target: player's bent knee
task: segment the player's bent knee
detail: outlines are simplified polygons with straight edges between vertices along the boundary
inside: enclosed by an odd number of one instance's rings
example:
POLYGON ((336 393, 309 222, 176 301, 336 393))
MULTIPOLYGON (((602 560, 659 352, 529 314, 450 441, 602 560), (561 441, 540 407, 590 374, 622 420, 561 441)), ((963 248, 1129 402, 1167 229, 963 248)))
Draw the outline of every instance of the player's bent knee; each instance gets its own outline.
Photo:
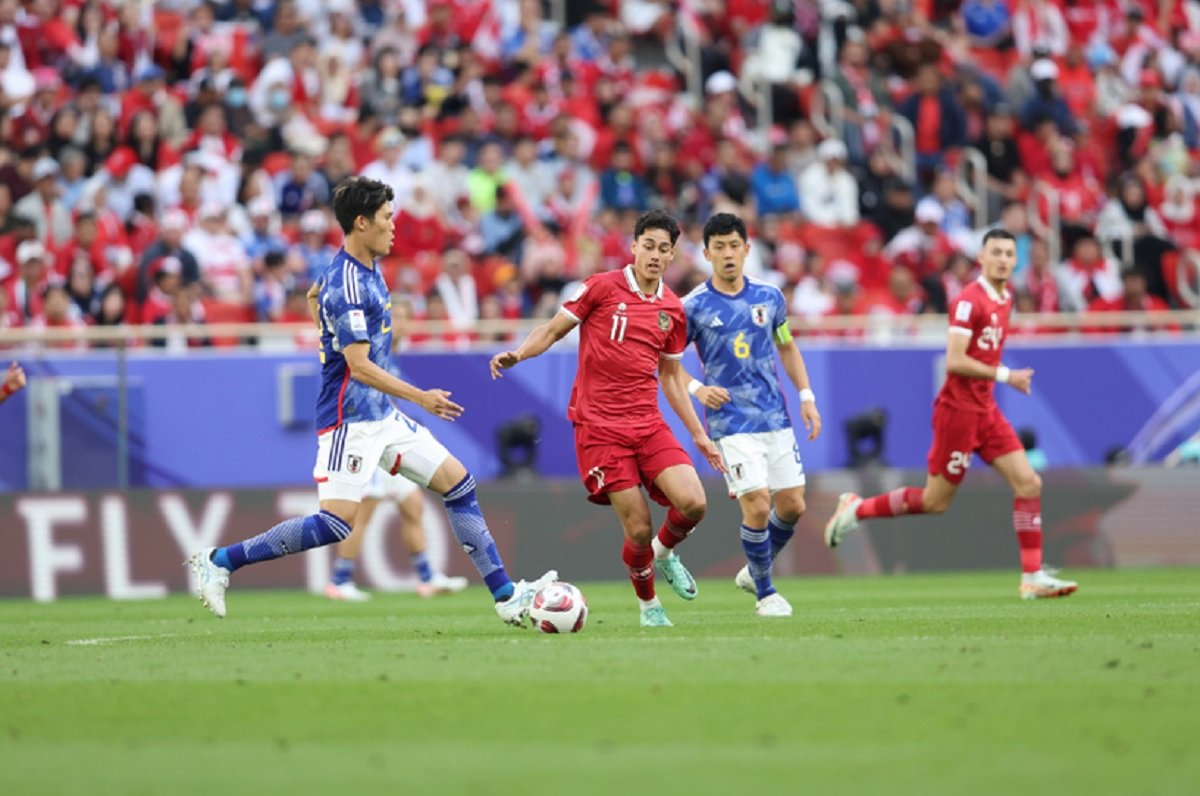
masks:
POLYGON ((697 521, 701 520, 706 514, 707 506, 706 497, 701 489, 701 491, 683 496, 674 506, 678 511, 690 520, 697 521))
POLYGON ((931 498, 926 495, 923 500, 923 505, 924 513, 929 514, 943 514, 950 508, 951 500, 939 497, 935 498, 931 498))
POLYGON ((765 528, 769 517, 771 505, 769 495, 764 491, 742 497, 742 507, 745 523, 752 528, 765 528))
POLYGON ((1039 474, 1030 471, 1029 475, 1019 481, 1015 486, 1015 492, 1017 497, 1026 498, 1031 498, 1040 497, 1042 490, 1042 480, 1039 474))
POLYGON ((652 526, 648 523, 642 525, 640 523, 632 527, 628 526, 624 527, 624 533, 626 538, 634 544, 638 546, 645 546, 650 544, 654 534, 652 526))
POLYGON ((794 522, 806 512, 806 505, 803 494, 790 494, 786 492, 780 492, 775 499, 775 508, 776 512, 782 520, 789 522, 794 522))

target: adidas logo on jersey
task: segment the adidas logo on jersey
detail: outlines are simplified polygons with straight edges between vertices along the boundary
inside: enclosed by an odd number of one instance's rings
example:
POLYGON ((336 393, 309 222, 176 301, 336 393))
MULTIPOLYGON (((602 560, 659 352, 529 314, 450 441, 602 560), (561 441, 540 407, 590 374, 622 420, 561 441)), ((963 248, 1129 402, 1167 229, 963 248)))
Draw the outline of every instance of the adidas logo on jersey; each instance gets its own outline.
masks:
POLYGON ((717 328, 723 326, 723 323, 719 317, 714 317, 710 324, 710 328, 717 328))

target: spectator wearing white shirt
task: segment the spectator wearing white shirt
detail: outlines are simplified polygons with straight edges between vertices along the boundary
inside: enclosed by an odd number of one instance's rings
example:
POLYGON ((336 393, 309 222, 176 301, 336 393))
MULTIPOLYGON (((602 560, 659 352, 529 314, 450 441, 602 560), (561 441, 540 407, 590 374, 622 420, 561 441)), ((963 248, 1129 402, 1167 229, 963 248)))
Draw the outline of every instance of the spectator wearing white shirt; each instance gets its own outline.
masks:
POLYGON ((199 225, 184 236, 183 243, 184 248, 194 253, 199 266, 201 280, 210 295, 219 301, 235 304, 250 305, 252 298, 252 279, 249 259, 244 244, 230 232, 226 223, 226 212, 224 206, 210 203, 202 206, 199 212, 199 225))
POLYGON ((443 271, 437 278, 434 289, 444 302, 447 317, 454 329, 471 329, 479 317, 479 306, 475 280, 471 272, 470 260, 464 252, 456 250, 446 252, 443 262, 443 271))
POLYGON ((392 188, 395 196, 393 206, 400 206, 406 202, 410 193, 414 174, 411 169, 403 160, 405 141, 403 134, 395 127, 389 127, 381 130, 377 137, 375 147, 379 157, 367 165, 362 172, 362 176, 382 182, 392 188))
POLYGON ((802 212, 812 223, 824 226, 847 227, 856 225, 859 220, 858 183, 845 167, 847 152, 845 144, 838 139, 827 139, 818 146, 818 162, 811 164, 801 173, 799 183, 802 212))

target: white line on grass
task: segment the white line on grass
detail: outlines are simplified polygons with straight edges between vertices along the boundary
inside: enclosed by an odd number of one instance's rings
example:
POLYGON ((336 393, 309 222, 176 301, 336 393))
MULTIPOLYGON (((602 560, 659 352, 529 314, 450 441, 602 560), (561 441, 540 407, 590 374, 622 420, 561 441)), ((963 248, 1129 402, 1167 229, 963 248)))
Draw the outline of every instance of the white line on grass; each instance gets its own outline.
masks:
POLYGON ((168 634, 146 635, 136 635, 82 639, 69 640, 64 643, 70 646, 88 646, 103 645, 135 641, 166 638, 174 637, 179 634, 169 633, 168 634))

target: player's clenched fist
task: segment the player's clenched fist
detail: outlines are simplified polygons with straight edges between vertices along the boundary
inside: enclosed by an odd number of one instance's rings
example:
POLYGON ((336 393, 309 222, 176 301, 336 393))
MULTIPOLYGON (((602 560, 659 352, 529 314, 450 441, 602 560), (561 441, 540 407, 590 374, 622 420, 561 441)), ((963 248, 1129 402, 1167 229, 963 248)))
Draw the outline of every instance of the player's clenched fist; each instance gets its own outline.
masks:
POLYGON ((1031 393, 1031 383, 1034 372, 1033 369, 1027 368, 1022 369, 1014 369, 1010 371, 1008 383, 1010 386, 1027 395, 1031 393))
POLYGON ((512 368, 521 360, 515 351, 506 351, 497 354, 491 358, 489 365, 493 380, 502 376, 501 370, 512 368))
POLYGON ((726 388, 717 386, 702 386, 696 390, 696 397, 706 408, 713 409, 718 409, 731 400, 730 394, 726 388))
POLYGON ((431 389, 423 392, 417 404, 430 413, 442 419, 452 421, 461 416, 464 410, 462 406, 455 403, 449 399, 450 392, 439 389, 431 389))

